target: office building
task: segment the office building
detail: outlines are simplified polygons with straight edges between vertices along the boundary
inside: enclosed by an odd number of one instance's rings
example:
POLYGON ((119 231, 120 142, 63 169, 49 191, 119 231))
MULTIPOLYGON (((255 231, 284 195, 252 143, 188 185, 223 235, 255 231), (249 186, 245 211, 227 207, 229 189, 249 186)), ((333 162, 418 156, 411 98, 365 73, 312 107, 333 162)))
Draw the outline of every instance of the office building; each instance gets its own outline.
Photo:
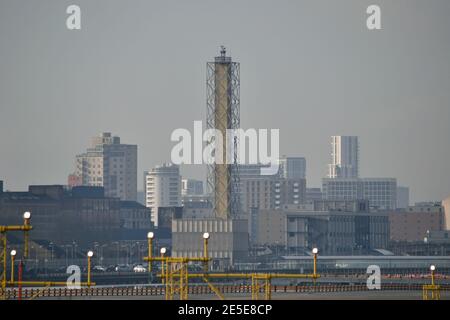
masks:
POLYGON ((381 210, 392 210, 396 208, 397 202, 397 183, 395 178, 362 178, 358 179, 352 178, 324 178, 322 181, 322 185, 323 199, 328 200, 350 200, 367 199, 371 208, 381 210))
POLYGON ((146 238, 148 231, 153 229, 154 227, 151 221, 151 209, 145 206, 138 202, 134 201, 120 201, 120 218, 121 238, 124 239, 141 240, 146 238))
POLYGON ((28 191, 16 192, 0 192, 0 218, 1 224, 8 224, 17 225, 22 223, 22 216, 24 211, 31 211, 33 229, 30 235, 31 239, 43 243, 52 242, 57 245, 70 244, 74 242, 81 246, 88 247, 95 243, 103 243, 127 239, 142 239, 152 227, 150 223, 150 210, 136 202, 128 201, 122 201, 118 198, 106 197, 103 187, 80 186, 69 189, 61 185, 42 185, 38 186, 29 186, 28 191))
POLYGON ((285 179, 306 179, 306 161, 304 157, 287 157, 285 156, 280 159, 279 163, 280 167, 280 176, 285 179))
POLYGON ((418 242, 423 242, 429 232, 434 231, 440 231, 445 230, 445 224, 444 209, 440 203, 416 203, 416 204, 405 209, 401 209, 389 212, 390 230, 391 240, 395 241, 418 242))
POLYGON ((282 248, 287 254, 300 255, 308 254, 314 246, 320 248, 321 254, 330 255, 357 255, 366 254, 375 249, 387 249, 389 240, 389 221, 387 213, 381 212, 372 213, 368 212, 338 211, 307 211, 299 210, 292 206, 286 209, 278 210, 260 210, 256 226, 257 234, 252 237, 256 240, 256 245, 282 248))
POLYGON ((288 204, 300 204, 306 201, 306 180, 301 178, 297 179, 289 179, 279 178, 276 176, 263 176, 266 178, 241 178, 241 191, 242 209, 244 213, 248 214, 251 212, 251 208, 266 209, 279 209, 288 204))
POLYGON ((204 191, 203 186, 203 181, 199 180, 191 179, 182 179, 182 196, 199 195, 203 195, 204 191))
POLYGON ((183 217, 190 219, 209 219, 214 217, 212 206, 211 197, 207 195, 202 195, 198 196, 187 196, 183 197, 183 217))
POLYGON ((309 201, 322 200, 322 196, 323 197, 321 188, 306 188, 306 201, 309 201))

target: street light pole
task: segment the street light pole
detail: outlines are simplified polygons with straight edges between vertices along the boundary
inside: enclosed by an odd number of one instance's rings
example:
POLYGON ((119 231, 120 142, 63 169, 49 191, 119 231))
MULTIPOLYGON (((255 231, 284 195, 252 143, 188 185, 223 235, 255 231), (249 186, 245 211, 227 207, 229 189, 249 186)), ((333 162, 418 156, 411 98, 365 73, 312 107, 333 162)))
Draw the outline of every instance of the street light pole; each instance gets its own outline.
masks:
MULTIPOLYGON (((208 232, 205 232, 203 235, 204 242, 203 249, 203 257, 206 259, 208 259, 208 241, 210 236, 208 232)), ((204 265, 204 271, 205 273, 208 272, 209 269, 208 260, 205 260, 204 265)))
POLYGON ((87 278, 87 285, 89 289, 91 285, 91 259, 93 255, 93 251, 88 251, 87 255, 88 259, 88 263, 87 278))
MULTIPOLYGON (((28 257, 29 247, 28 249, 29 243, 29 234, 30 233, 26 232, 24 234, 24 250, 23 257, 26 258, 28 257)), ((28 211, 27 211, 23 214, 24 222, 24 226, 29 227, 30 223, 31 213, 28 211)))
POLYGON ((154 233, 152 232, 148 232, 147 236, 148 244, 148 259, 149 257, 148 263, 148 267, 149 283, 153 283, 153 261, 151 260, 153 257, 153 245, 154 233))
POLYGON ((318 247, 317 249, 316 247, 312 249, 313 257, 313 275, 314 285, 316 284, 317 272, 317 263, 318 247))
POLYGON ((435 265, 431 265, 430 267, 431 275, 431 285, 434 286, 435 284, 435 269, 436 269, 435 265))
POLYGON ((17 254, 16 250, 11 250, 10 254, 11 256, 11 276, 10 280, 13 285, 14 282, 14 272, 15 258, 16 252, 17 254))

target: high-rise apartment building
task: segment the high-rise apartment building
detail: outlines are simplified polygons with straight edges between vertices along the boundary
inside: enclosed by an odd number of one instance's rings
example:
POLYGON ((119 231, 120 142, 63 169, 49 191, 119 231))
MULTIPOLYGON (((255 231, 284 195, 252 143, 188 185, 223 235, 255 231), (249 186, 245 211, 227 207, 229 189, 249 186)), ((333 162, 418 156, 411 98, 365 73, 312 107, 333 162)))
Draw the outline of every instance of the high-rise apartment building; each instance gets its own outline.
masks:
POLYGON ((179 166, 171 164, 163 164, 152 169, 152 170, 144 172, 144 176, 146 204, 147 207, 151 208, 151 212, 152 222, 158 227, 158 208, 163 207, 181 207, 181 177, 180 175, 179 166))
POLYGON ((358 136, 331 136, 331 145, 332 149, 331 156, 331 164, 329 164, 328 178, 358 178, 359 174, 359 151, 358 136))
POLYGON ((76 169, 74 175, 71 176, 72 181, 77 181, 76 185, 93 186, 103 186, 107 197, 116 197, 122 200, 136 201, 137 195, 137 145, 121 144, 119 137, 110 135, 112 133, 103 133, 99 136, 93 138, 91 147, 84 153, 76 156, 76 169))

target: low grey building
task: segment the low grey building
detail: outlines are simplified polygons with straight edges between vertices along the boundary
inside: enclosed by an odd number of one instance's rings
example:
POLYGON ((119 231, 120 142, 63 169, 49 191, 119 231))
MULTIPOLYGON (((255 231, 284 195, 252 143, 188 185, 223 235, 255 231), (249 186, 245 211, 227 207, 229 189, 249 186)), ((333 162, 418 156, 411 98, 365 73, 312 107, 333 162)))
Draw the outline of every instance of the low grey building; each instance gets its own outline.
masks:
POLYGON ((206 231, 210 234, 208 255, 214 260, 218 261, 225 266, 233 263, 237 260, 245 260, 248 256, 248 250, 249 244, 247 220, 235 219, 219 219, 215 218, 203 219, 194 219, 185 218, 181 219, 174 219, 172 222, 172 257, 199 257, 203 256, 203 235, 206 231))
POLYGON ((258 222, 250 221, 258 233, 251 236, 256 241, 255 245, 284 247, 288 254, 302 254, 308 252, 314 247, 318 247, 323 254, 345 255, 362 254, 366 253, 373 249, 387 248, 389 239, 389 219, 387 213, 379 212, 374 213, 364 212, 324 211, 298 211, 290 209, 282 210, 263 210, 258 213, 258 222))

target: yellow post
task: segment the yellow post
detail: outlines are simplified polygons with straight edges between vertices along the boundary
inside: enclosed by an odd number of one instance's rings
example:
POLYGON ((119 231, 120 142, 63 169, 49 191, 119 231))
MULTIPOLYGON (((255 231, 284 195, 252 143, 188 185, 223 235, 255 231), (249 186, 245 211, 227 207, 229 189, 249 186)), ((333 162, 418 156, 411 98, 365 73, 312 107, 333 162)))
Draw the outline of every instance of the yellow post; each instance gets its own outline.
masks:
POLYGON ((31 213, 27 211, 28 212, 25 212, 23 216, 24 220, 25 231, 24 232, 24 252, 23 257, 26 258, 28 257, 29 249, 29 235, 28 231, 30 224, 29 224, 31 216, 31 213))
POLYGON ((173 286, 171 276, 171 274, 169 274, 169 269, 171 266, 167 257, 165 260, 166 261, 165 274, 165 292, 166 300, 172 300, 172 299, 173 291, 172 293, 173 286))
POLYGON ((208 272, 209 268, 208 259, 208 241, 210 236, 208 232, 205 232, 203 235, 204 242, 203 249, 203 258, 205 259, 204 266, 204 271, 205 273, 208 272))
POLYGON ((439 300, 439 295, 438 290, 439 290, 435 285, 435 270, 436 268, 433 264, 431 267, 430 265, 431 277, 431 299, 434 300, 439 300))
POLYGON ((7 237, 6 232, 2 232, 1 237, 2 235, 2 242, 3 250, 2 255, 3 261, 2 280, 2 291, 4 294, 6 287, 6 281, 7 273, 6 275, 7 261, 7 237))
POLYGON ((313 270, 313 273, 315 277, 317 273, 317 254, 314 254, 313 270))
POLYGON ((147 235, 148 241, 148 256, 149 260, 148 261, 148 271, 151 275, 152 269, 152 260, 150 260, 154 257, 152 257, 153 251, 153 242, 154 234, 153 232, 149 232, 147 235))
POLYGON ((88 260, 87 275, 87 285, 89 289, 91 285, 91 259, 93 255, 93 251, 88 251, 87 256, 88 260))
POLYGON ((428 300, 429 298, 429 291, 431 291, 431 300, 440 300, 440 286, 435 284, 435 269, 436 269, 435 265, 431 265, 430 267, 431 275, 431 283, 432 284, 428 285, 427 284, 423 285, 423 300, 428 300))
POLYGON ((161 259, 161 276, 162 274, 161 280, 163 285, 165 281, 164 280, 166 276, 165 272, 164 271, 165 268, 164 263, 165 262, 164 259, 164 255, 166 252, 166 247, 165 249, 164 247, 160 249, 161 257, 162 261, 161 259))
POLYGON ((14 283, 14 270, 15 260, 16 250, 12 250, 10 254, 11 256, 11 277, 10 279, 11 283, 14 283))
POLYGON ((0 225, 0 241, 2 248, 0 256, 0 263, 2 267, 1 280, 1 294, 0 298, 5 298, 5 293, 7 282, 7 232, 10 231, 14 232, 17 231, 22 231, 25 233, 24 254, 24 258, 28 253, 28 232, 33 229, 30 223, 31 213, 26 211, 23 215, 24 221, 24 225, 10 225, 6 226, 0 225))
POLYGON ((255 275, 253 274, 251 278, 252 283, 251 292, 252 296, 252 300, 257 300, 258 298, 257 292, 258 288, 255 275))
POLYGON ((271 282, 270 275, 267 275, 267 277, 265 281, 265 299, 267 300, 271 300, 271 282))
POLYGON ((317 262, 318 248, 314 248, 312 249, 313 257, 313 281, 314 285, 316 284, 317 272, 317 262))

